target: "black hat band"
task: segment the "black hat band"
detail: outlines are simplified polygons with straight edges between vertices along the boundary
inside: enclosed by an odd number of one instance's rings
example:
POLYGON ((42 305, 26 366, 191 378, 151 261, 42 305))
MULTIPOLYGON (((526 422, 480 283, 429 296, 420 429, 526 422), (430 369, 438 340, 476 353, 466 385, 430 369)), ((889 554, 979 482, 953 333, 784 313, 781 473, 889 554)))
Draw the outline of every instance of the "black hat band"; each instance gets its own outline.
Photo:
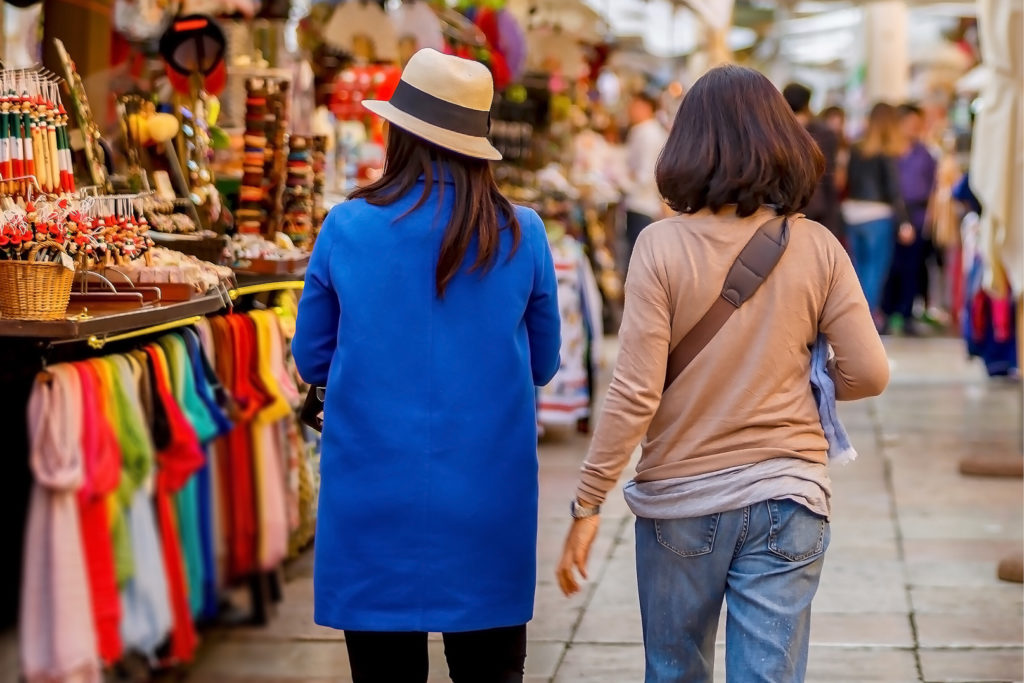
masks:
POLYGON ((462 106, 439 98, 415 87, 401 79, 389 101, 391 105, 426 123, 461 134, 477 137, 486 137, 490 130, 490 111, 482 111, 462 106))

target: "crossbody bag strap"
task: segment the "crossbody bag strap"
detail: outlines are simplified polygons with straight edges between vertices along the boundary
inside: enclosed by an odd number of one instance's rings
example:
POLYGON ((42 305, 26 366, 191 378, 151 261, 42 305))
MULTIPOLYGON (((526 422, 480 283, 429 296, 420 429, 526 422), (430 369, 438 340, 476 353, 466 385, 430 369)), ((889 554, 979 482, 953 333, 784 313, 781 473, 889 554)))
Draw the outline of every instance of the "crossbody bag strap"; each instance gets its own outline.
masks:
POLYGON ((674 381, 715 336, 732 314, 756 292, 781 259, 789 240, 789 225, 797 216, 775 218, 761 225, 742 250, 728 273, 720 295, 705 314, 669 354, 665 389, 674 381))

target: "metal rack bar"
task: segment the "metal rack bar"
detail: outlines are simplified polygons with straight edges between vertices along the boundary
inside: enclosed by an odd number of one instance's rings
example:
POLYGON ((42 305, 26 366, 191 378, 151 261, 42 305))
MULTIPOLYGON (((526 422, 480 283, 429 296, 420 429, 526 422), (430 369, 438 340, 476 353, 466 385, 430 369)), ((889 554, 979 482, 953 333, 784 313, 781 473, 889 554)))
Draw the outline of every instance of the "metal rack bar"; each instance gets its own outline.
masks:
POLYGON ((236 300, 246 295, 253 294, 276 291, 299 290, 304 287, 304 281, 300 280, 286 281, 266 283, 243 286, 230 290, 229 293, 232 300, 236 300))
POLYGON ((150 335, 196 324, 204 317, 196 315, 178 320, 160 324, 120 334, 109 336, 102 336, 92 335, 87 340, 88 345, 92 348, 98 350, 103 348, 106 344, 129 339, 150 335))

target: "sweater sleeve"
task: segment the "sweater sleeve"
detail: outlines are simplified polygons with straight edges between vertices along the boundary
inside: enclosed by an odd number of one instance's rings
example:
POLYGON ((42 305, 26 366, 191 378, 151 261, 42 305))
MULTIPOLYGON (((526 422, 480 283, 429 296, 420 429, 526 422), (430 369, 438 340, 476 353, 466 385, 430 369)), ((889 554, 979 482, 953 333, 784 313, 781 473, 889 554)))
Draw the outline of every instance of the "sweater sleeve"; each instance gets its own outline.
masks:
POLYGON ((543 386, 552 380, 560 365, 560 349, 561 345, 560 328, 561 322, 558 301, 558 287, 552 256, 541 219, 535 212, 530 211, 528 220, 522 220, 523 232, 529 231, 526 236, 534 259, 534 276, 533 287, 527 306, 525 317, 530 349, 531 366, 535 386, 543 386))
POLYGON ((831 282, 819 324, 819 331, 825 335, 836 354, 827 367, 836 387, 836 399, 841 400, 856 400, 881 394, 889 380, 889 365, 885 349, 879 336, 849 256, 836 240, 832 237, 833 265, 831 282))
POLYGON ((650 230, 640 233, 628 270, 623 317, 619 331, 620 349, 612 379, 587 457, 582 467, 577 496, 586 505, 600 505, 617 482, 634 451, 647 431, 660 404, 667 370, 667 361, 671 337, 671 320, 668 293, 658 277, 650 230))
POLYGON ((332 359, 336 350, 341 312, 338 296, 331 282, 330 265, 334 243, 331 237, 329 226, 335 218, 330 216, 314 247, 306 275, 304 287, 298 308, 295 333, 292 344, 293 355, 300 375, 304 381, 313 386, 326 386, 332 359))

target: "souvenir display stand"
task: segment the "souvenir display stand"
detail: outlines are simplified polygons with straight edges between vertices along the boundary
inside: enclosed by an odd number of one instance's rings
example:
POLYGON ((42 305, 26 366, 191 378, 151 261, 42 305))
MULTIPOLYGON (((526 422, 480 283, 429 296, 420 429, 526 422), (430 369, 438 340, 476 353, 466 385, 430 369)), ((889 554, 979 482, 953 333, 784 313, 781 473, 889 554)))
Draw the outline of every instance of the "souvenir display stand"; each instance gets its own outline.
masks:
MULTIPOLYGON (((0 592, 0 618, 7 627, 17 625, 22 673, 32 680, 60 680, 138 665, 159 668, 189 663, 205 623, 266 623, 283 594, 281 564, 312 541, 317 483, 315 440, 297 421, 303 388, 289 356, 296 306, 316 226, 315 192, 323 186, 322 144, 303 136, 288 152, 285 110, 272 110, 274 151, 264 159, 276 188, 265 192, 277 226, 232 240, 233 220, 225 215, 210 166, 216 104, 201 91, 211 76, 204 68, 183 77, 188 90, 163 106, 148 94, 119 96, 121 174, 110 174, 93 124, 84 90, 43 70, 0 72, 0 349, 9 360, 0 369, 10 468, 1 486, 7 547, 24 549, 3 569, 6 589, 0 592), (86 132, 87 153, 73 159, 65 106, 71 91, 71 124, 86 132)), ((60 47, 71 80, 77 76, 69 55, 60 47)))
MULTIPOLYGON (((86 48, 85 77, 99 70, 91 43, 46 41, 55 70, 0 71, 0 338, 3 423, 11 456, 1 488, 7 547, 24 549, 19 561, 4 564, 0 620, 18 626, 22 673, 33 680, 95 679, 105 672, 179 666, 192 660, 204 624, 265 623, 287 590, 280 579, 282 564, 312 542, 318 481, 318 440, 296 418, 304 391, 289 354, 304 271, 329 201, 378 176, 383 162, 383 125, 360 106, 365 98, 387 98, 397 85, 403 63, 421 46, 443 50, 488 64, 498 90, 490 135, 506 157, 495 173, 511 199, 536 207, 547 223, 559 276, 559 301, 566 330, 562 369, 552 386, 537 397, 542 427, 566 425, 588 430, 604 308, 622 295, 610 239, 597 202, 568 188, 568 106, 588 76, 564 70, 554 58, 530 62, 523 20, 491 3, 464 2, 458 12, 443 3, 412 0, 388 15, 376 3, 354 2, 315 8, 300 30, 299 53, 285 56, 284 42, 251 40, 253 6, 239 0, 222 11, 238 15, 225 26, 206 14, 119 11, 91 33, 117 27, 117 54, 128 53, 124 81, 113 79, 95 114, 73 58, 86 48), (320 108, 314 116, 302 98, 315 90, 320 108)), ((259 26, 276 36, 288 3, 277 3, 259 26)), ((62 24, 45 18, 48 37, 62 24)))

